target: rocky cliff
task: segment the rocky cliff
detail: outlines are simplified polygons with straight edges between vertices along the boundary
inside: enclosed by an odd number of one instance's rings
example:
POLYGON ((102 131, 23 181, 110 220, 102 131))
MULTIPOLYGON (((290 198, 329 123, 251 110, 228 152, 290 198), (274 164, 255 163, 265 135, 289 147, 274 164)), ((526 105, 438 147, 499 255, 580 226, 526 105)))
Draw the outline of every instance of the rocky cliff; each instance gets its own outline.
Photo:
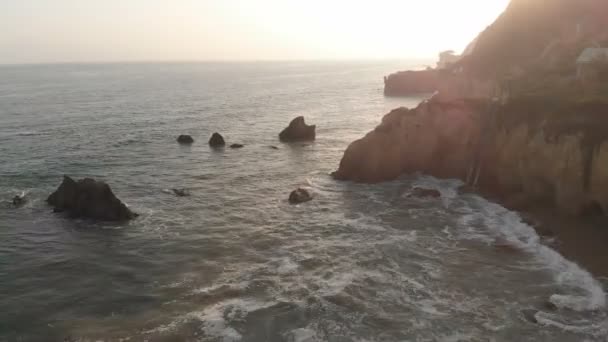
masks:
MULTIPOLYGON (((569 58, 570 65, 574 65, 575 52, 589 40, 604 36, 608 31, 608 2, 603 0, 512 0, 505 12, 489 27, 479 35, 469 55, 451 69, 398 73, 386 79, 387 93, 395 95, 414 90, 432 88, 438 93, 414 109, 398 108, 387 114, 377 128, 348 147, 334 176, 338 179, 362 182, 380 182, 394 179, 405 173, 421 172, 442 178, 458 178, 486 193, 499 197, 508 206, 518 208, 529 205, 553 207, 574 215, 600 214, 608 211, 608 95, 580 86, 570 68, 560 69, 560 57, 569 58), (558 57, 557 72, 546 72, 547 65, 541 61, 549 50, 558 57), (424 81, 416 88, 416 78, 424 81)), ((590 89, 605 89, 606 84, 597 83, 590 89)))
POLYGON ((376 129, 349 146, 334 176, 339 179, 361 182, 377 182, 395 179, 403 173, 420 172, 443 178, 458 178, 478 187, 481 191, 495 195, 513 208, 540 204, 557 208, 573 215, 604 213, 608 210, 608 103, 565 103, 558 100, 549 103, 546 98, 521 98, 504 105, 489 101, 473 100, 456 100, 444 102, 434 98, 411 110, 404 108, 397 109, 386 115, 376 129))
MULTIPOLYGON (((552 70, 561 73, 575 73, 576 66, 575 61, 584 48, 595 46, 608 46, 608 0, 512 0, 506 10, 498 17, 494 23, 481 32, 467 48, 462 59, 444 70, 433 70, 398 72, 385 77, 385 94, 392 96, 404 96, 419 92, 433 92, 457 78, 469 83, 486 82, 502 83, 506 79, 510 80, 525 75, 534 74, 540 71, 552 70)), ((479 91, 475 90, 470 97, 477 97, 479 91)))

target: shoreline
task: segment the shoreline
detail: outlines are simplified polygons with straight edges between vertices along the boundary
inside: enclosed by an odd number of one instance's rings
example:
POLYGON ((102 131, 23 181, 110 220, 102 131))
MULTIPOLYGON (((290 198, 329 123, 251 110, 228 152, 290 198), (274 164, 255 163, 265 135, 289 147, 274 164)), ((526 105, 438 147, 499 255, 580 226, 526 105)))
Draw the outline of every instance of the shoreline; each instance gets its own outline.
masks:
POLYGON ((534 206, 520 207, 508 198, 498 196, 487 191, 480 190, 464 189, 465 192, 471 192, 518 214, 524 223, 532 227, 545 245, 555 250, 565 258, 575 263, 591 274, 594 278, 608 281, 608 231, 608 217, 604 216, 588 217, 578 217, 559 212, 556 208, 538 205, 534 206))
POLYGON ((554 249, 567 259, 577 264, 589 272, 596 278, 608 279, 608 236, 608 232, 605 228, 608 220, 604 217, 583 218, 568 216, 546 208, 536 208, 528 210, 515 210, 527 224, 534 228, 537 233, 541 238, 555 240, 547 246, 554 249))

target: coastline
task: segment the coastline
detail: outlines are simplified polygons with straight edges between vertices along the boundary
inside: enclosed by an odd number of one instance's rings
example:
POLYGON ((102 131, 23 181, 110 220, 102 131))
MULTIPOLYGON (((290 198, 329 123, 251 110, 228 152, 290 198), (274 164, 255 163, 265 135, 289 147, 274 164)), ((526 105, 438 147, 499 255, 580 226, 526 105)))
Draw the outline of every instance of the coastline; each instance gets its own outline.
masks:
POLYGON ((591 273, 594 277, 608 279, 608 246, 608 232, 605 228, 607 221, 606 217, 588 218, 580 218, 568 216, 547 208, 538 208, 529 210, 517 211, 527 223, 533 227, 541 238, 550 241, 549 246, 559 252, 563 257, 576 263, 591 273))
POLYGON ((608 280, 608 239, 608 229, 604 229, 608 224, 608 217, 603 216, 589 217, 579 217, 566 214, 546 205, 535 205, 519 206, 508 198, 497 196, 487 191, 477 190, 471 190, 470 192, 476 194, 509 210, 517 213, 521 217, 523 222, 533 228, 541 239, 542 243, 555 250, 565 258, 577 264, 589 272, 597 279, 608 280))

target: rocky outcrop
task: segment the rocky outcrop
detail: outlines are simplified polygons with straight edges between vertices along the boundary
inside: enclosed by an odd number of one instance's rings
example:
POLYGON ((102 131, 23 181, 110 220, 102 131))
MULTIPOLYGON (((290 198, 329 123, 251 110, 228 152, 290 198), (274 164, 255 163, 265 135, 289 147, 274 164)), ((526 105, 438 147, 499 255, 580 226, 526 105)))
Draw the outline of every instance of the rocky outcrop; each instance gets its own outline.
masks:
POLYGON ((426 69, 428 70, 408 71, 397 72, 384 78, 384 94, 387 96, 405 96, 429 93, 433 93, 438 90, 440 79, 440 72, 434 69, 426 69))
POLYGON ((299 116, 292 120, 287 128, 284 129, 279 135, 280 141, 285 142, 289 142, 308 141, 315 140, 316 134, 316 125, 308 125, 306 124, 303 116, 299 116))
POLYGON ((109 185, 103 182, 87 178, 77 181, 65 175, 63 181, 57 190, 48 197, 47 202, 54 207, 56 212, 66 212, 72 217, 79 217, 88 218, 105 221, 123 221, 132 219, 138 216, 134 213, 114 195, 109 185))
POLYGON ((289 202, 292 204, 297 204, 307 202, 312 200, 312 196, 309 191, 303 188, 299 188, 293 191, 292 191, 289 197, 289 202))
POLYGON ((189 135, 181 135, 177 138, 177 142, 181 144, 186 144, 186 145, 194 143, 194 139, 189 135))
POLYGON ((394 179, 403 173, 422 172, 448 177, 465 175, 470 162, 469 152, 479 136, 478 116, 483 106, 483 102, 457 101, 446 103, 431 100, 421 103, 417 109, 398 108, 392 111, 384 117, 381 124, 363 138, 352 143, 345 152, 338 170, 334 174, 334 178, 352 180, 359 182, 380 182, 394 179))
POLYGON ((338 170, 333 174, 338 179, 362 182, 377 182, 395 179, 403 173, 421 172, 443 178, 458 178, 502 199, 504 203, 514 202, 519 207, 530 205, 547 205, 575 215, 596 214, 608 211, 608 107, 607 103, 573 103, 543 98, 532 99, 513 99, 506 105, 480 100, 463 100, 444 102, 432 99, 411 110, 403 108, 395 110, 385 116, 381 125, 361 139, 352 143, 346 150, 338 170))
POLYGON ((216 132, 217 133, 213 133, 209 141, 209 145, 212 147, 222 147, 226 144, 224 139, 222 135, 216 132))

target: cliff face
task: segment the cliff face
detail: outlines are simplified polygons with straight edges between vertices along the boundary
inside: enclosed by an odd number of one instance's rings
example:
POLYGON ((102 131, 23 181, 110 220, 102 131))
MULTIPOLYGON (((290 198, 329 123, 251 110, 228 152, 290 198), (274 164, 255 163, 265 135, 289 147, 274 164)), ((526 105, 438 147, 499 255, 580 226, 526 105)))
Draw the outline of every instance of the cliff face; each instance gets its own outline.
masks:
POLYGON ((485 101, 460 100, 444 102, 434 98, 411 110, 402 108, 393 111, 385 116, 381 125, 362 139, 350 144, 334 176, 339 179, 363 182, 377 182, 395 179, 403 173, 420 172, 443 178, 456 178, 479 186, 481 190, 502 198, 509 204, 516 207, 541 204, 555 207, 574 215, 598 213, 608 211, 608 118, 608 103, 572 104, 557 103, 547 106, 546 99, 524 99, 503 105, 485 101))
POLYGON ((430 99, 412 110, 401 108, 388 113, 377 128, 349 146, 334 176, 339 179, 363 182, 377 182, 395 179, 403 173, 421 172, 443 178, 458 178, 500 198, 509 206, 543 205, 553 207, 574 215, 598 214, 608 212, 608 98, 601 94, 607 82, 594 84, 595 93, 580 85, 569 68, 574 68, 576 57, 583 45, 608 35, 608 0, 512 0, 505 12, 477 38, 467 56, 456 65, 446 70, 430 70, 395 74, 385 80, 387 93, 398 95, 414 90, 433 88, 437 93, 430 99), (548 72, 546 58, 550 55, 558 56, 549 67, 558 70, 548 72), (566 56, 568 67, 558 64, 566 56))

